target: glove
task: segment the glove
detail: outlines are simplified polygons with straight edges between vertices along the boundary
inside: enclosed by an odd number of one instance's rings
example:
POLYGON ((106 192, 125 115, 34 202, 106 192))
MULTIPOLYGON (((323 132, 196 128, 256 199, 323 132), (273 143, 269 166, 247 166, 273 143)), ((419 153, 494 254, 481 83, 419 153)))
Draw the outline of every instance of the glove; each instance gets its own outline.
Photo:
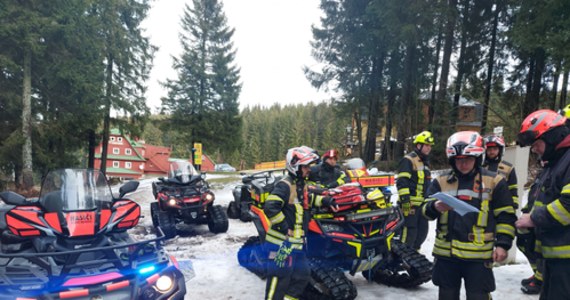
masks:
POLYGON ((324 196, 322 200, 322 206, 325 207, 329 207, 336 206, 337 204, 334 198, 330 196, 324 196))
POLYGON ((275 264, 280 268, 286 267, 285 266, 285 264, 293 250, 291 243, 288 241, 284 241, 280 246, 274 259, 275 264))
POLYGON ((411 209, 411 205, 409 197, 405 196, 400 196, 400 206, 405 217, 409 216, 411 209))

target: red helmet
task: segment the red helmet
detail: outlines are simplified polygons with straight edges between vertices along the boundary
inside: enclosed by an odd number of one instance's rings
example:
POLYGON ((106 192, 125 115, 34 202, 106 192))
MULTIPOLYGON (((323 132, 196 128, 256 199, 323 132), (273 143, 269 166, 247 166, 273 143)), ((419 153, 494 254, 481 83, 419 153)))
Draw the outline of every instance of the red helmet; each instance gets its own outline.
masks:
POLYGON ((447 142, 447 146, 446 153, 448 158, 451 159, 458 157, 472 156, 477 158, 482 156, 485 151, 483 143, 483 139, 480 134, 474 131, 460 131, 450 136, 447 142))
POLYGON ((302 147, 297 147, 289 149, 286 155, 286 167, 288 171, 294 175, 297 175, 299 170, 302 165, 309 165, 317 161, 319 157, 313 149, 309 147, 305 146, 300 146, 302 147))
POLYGON ((556 127, 564 126, 567 119, 553 110, 543 109, 534 112, 528 115, 521 124, 521 129, 517 137, 517 143, 522 147, 531 145, 546 132, 556 127))
POLYGON ((493 135, 489 135, 484 138, 484 144, 485 148, 490 147, 498 147, 502 149, 505 147, 505 143, 503 137, 493 135))
POLYGON ((334 149, 330 149, 332 150, 327 150, 322 156, 322 160, 324 161, 328 158, 333 158, 338 159, 339 155, 338 151, 334 149))

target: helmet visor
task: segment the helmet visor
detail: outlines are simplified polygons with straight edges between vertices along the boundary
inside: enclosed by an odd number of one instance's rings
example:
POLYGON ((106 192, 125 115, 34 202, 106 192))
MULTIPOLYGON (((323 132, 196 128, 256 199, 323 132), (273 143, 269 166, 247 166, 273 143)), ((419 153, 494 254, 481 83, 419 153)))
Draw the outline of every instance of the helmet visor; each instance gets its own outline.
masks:
POLYGON ((532 145, 536 140, 536 132, 534 131, 524 131, 526 132, 522 132, 517 135, 517 144, 521 147, 526 147, 532 145))

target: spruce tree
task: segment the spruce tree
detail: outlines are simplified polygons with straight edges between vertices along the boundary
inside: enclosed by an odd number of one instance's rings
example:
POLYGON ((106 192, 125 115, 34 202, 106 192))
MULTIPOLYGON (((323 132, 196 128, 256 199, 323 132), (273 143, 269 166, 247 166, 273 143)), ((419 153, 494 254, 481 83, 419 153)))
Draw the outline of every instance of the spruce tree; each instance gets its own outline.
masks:
POLYGON ((216 0, 193 0, 192 6, 186 5, 182 22, 182 31, 179 38, 184 51, 179 58, 175 58, 174 67, 178 74, 178 79, 168 79, 165 85, 168 90, 168 96, 162 99, 162 108, 164 112, 171 114, 170 128, 185 133, 187 142, 201 142, 208 153, 220 152, 224 156, 228 156, 240 147, 241 120, 239 116, 239 106, 238 99, 241 88, 239 70, 234 64, 235 54, 232 38, 235 31, 228 26, 221 2, 216 0))

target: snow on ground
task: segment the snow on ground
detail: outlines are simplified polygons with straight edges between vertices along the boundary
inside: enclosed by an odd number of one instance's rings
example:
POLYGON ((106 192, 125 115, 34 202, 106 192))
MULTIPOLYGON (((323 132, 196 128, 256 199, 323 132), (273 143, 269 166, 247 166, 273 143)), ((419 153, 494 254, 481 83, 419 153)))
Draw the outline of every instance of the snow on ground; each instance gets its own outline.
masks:
MULTIPOLYGON (((246 223, 237 220, 230 219, 228 232, 215 235, 209 232, 207 225, 185 225, 179 226, 179 235, 173 239, 165 242, 165 249, 179 260, 191 260, 194 270, 195 276, 186 282, 187 294, 185 299, 241 299, 245 300, 260 299, 264 298, 265 281, 239 266, 236 255, 238 250, 248 237, 258 234, 252 222, 246 223)), ((531 269, 522 253, 518 252, 515 264, 494 268, 497 289, 492 295, 494 299, 503 299, 536 300, 538 296, 525 295, 520 290, 520 280, 531 275, 531 269)), ((414 289, 407 290, 389 287, 373 283, 369 283, 359 274, 353 277, 347 274, 357 286, 358 294, 357 299, 395 299, 399 297, 418 300, 437 299, 437 287, 430 282, 414 289)), ((151 186, 152 179, 142 180, 139 190, 129 197, 141 204, 143 217, 138 227, 130 232, 136 238, 153 237, 155 232, 149 213, 149 203, 153 201, 151 186)), ((233 199, 232 189, 241 182, 239 175, 219 175, 208 174, 207 179, 235 176, 235 181, 221 185, 212 184, 212 188, 216 196, 215 203, 226 208, 229 202, 233 199)), ((430 222, 430 229, 428 237, 420 251, 432 261, 431 251, 434 241, 434 222, 430 222)), ((461 299, 465 299, 464 292, 461 299)))

